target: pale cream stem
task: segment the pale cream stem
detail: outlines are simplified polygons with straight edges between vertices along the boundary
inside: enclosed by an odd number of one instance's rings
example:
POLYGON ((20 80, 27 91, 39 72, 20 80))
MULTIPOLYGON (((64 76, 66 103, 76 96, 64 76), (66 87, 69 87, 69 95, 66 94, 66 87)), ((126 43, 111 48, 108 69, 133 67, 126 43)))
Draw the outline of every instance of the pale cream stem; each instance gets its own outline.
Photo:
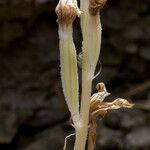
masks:
POLYGON ((57 23, 58 21, 59 27, 59 37, 60 57, 61 76, 63 91, 68 107, 70 111, 74 126, 76 126, 77 123, 78 125, 79 115, 79 101, 78 80, 77 61, 76 52, 75 45, 74 45, 72 32, 73 32, 72 28, 72 24, 76 17, 80 15, 80 12, 77 6, 77 5, 76 1, 72 0, 60 0, 60 1, 56 8, 56 12, 58 16, 57 23))
POLYGON ((83 13, 81 16, 81 26, 83 38, 82 47, 83 52, 82 67, 82 88, 81 103, 80 114, 81 118, 80 122, 81 124, 80 129, 77 129, 76 134, 77 134, 76 137, 75 150, 85 150, 86 141, 87 139, 88 129, 89 117, 90 101, 92 85, 92 81, 94 74, 96 66, 99 56, 100 52, 101 38, 101 27, 98 8, 95 12, 90 12, 90 10, 91 0, 90 2, 86 0, 81 0, 80 3, 81 7, 80 8, 83 13))

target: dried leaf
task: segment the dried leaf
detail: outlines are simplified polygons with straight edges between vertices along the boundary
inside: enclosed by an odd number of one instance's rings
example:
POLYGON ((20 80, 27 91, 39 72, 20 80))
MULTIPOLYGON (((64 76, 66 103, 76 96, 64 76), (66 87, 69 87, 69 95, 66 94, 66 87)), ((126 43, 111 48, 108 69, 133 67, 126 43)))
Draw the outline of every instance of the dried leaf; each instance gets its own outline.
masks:
POLYGON ((88 150, 94 150, 96 139, 96 128, 97 124, 96 123, 96 119, 99 118, 99 119, 104 118, 107 113, 107 110, 113 109, 126 108, 131 108, 135 105, 125 99, 119 98, 116 99, 112 102, 103 102, 106 96, 111 95, 107 91, 104 83, 98 83, 96 87, 96 88, 98 91, 98 92, 92 95, 90 103, 90 107, 89 122, 90 128, 89 126, 88 142, 88 146, 89 144, 88 150))

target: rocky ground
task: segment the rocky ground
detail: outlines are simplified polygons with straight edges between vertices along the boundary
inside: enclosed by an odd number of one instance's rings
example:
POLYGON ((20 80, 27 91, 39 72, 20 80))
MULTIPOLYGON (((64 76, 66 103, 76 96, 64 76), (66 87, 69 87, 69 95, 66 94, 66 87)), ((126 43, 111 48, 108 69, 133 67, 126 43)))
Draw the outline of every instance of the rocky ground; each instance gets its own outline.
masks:
MULTIPOLYGON (((54 10, 58 1, 50 0, 0 0, 0 150, 58 150, 62 149, 65 136, 74 132, 68 121, 69 115, 62 92, 60 80, 59 56, 58 41, 56 17, 54 10)), ((93 91, 94 93, 96 83, 102 81, 106 83, 108 90, 112 95, 107 100, 112 100, 118 97, 128 98, 133 102, 138 104, 138 108, 131 110, 127 110, 123 109, 115 111, 110 111, 106 117, 102 120, 98 120, 97 150, 101 149, 106 150, 114 149, 123 150, 150 150, 150 144, 150 74, 149 70, 150 56, 150 15, 149 11, 150 5, 150 0, 114 0, 109 2, 102 13, 103 34, 102 49, 100 58, 102 65, 102 71, 98 78, 94 79, 93 91)), ((81 35, 79 30, 78 19, 75 24, 75 40, 78 50, 80 50, 81 44, 81 35)), ((73 150, 74 137, 68 141, 68 149, 73 150)))

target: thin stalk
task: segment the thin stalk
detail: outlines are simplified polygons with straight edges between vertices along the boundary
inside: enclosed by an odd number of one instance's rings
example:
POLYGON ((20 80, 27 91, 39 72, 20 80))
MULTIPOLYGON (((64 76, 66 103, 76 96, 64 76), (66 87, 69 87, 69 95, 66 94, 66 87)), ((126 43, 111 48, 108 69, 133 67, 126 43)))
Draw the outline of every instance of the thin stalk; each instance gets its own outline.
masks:
POLYGON ((62 82, 63 90, 65 97, 67 103, 74 123, 76 122, 78 117, 79 117, 79 106, 78 89, 78 82, 77 65, 76 52, 75 47, 73 42, 72 33, 72 25, 69 25, 71 26, 61 28, 63 27, 60 26, 59 28, 60 46, 60 53, 61 71, 61 78, 62 82))
MULTIPOLYGON (((96 136, 95 134, 95 138, 94 140, 95 140, 94 142, 92 138, 90 135, 88 138, 88 150, 94 150, 95 149, 96 136)), ((95 133, 96 133, 96 128, 92 130, 95 130, 95 133)))
POLYGON ((63 91, 65 98, 67 104, 70 111, 74 126, 76 126, 77 123, 78 125, 79 115, 79 101, 78 80, 77 61, 76 53, 75 44, 74 46, 72 31, 73 33, 72 25, 76 17, 80 15, 80 11, 77 6, 77 1, 75 0, 60 0, 56 8, 56 12, 58 17, 57 21, 59 25, 59 39, 60 57, 61 77, 63 91))
POLYGON ((80 119, 80 127, 79 125, 76 129, 76 136, 75 147, 74 145, 75 149, 76 150, 85 150, 85 146, 88 130, 89 114, 89 105, 88 101, 87 101, 88 99, 87 100, 88 96, 90 99, 91 88, 91 84, 92 84, 91 80, 90 80, 86 78, 87 79, 84 79, 85 84, 86 84, 84 92, 82 94, 82 100, 83 100, 83 97, 85 101, 86 100, 87 102, 83 101, 82 101, 82 106, 84 105, 84 110, 86 114, 82 114, 82 116, 80 113, 81 118, 80 119), (85 109, 86 107, 86 111, 85 109))
POLYGON ((87 137, 88 131, 89 115, 90 101, 92 85, 92 82, 96 66, 99 56, 100 52, 101 38, 101 26, 99 16, 98 14, 94 16, 90 15, 89 10, 89 2, 84 0, 82 1, 81 2, 81 11, 83 11, 83 13, 81 16, 81 26, 83 37, 83 48, 82 46, 83 51, 82 70, 82 88, 81 103, 80 114, 81 118, 80 123, 81 121, 81 125, 80 129, 76 129, 76 131, 78 134, 76 135, 75 150, 85 150, 85 148, 87 137))

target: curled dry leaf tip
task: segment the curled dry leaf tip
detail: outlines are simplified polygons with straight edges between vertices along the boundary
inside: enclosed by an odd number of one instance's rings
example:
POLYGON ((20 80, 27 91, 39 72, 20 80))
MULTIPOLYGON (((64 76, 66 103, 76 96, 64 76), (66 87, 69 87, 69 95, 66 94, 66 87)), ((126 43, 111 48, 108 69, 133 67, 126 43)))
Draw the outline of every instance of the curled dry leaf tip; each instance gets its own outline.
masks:
MULTIPOLYGON (((128 100, 120 98, 118 98, 111 103, 114 105, 114 109, 117 108, 115 109, 120 108, 131 108, 135 105, 134 104, 129 102, 128 100)), ((113 105, 112 108, 113 110, 113 105)))

